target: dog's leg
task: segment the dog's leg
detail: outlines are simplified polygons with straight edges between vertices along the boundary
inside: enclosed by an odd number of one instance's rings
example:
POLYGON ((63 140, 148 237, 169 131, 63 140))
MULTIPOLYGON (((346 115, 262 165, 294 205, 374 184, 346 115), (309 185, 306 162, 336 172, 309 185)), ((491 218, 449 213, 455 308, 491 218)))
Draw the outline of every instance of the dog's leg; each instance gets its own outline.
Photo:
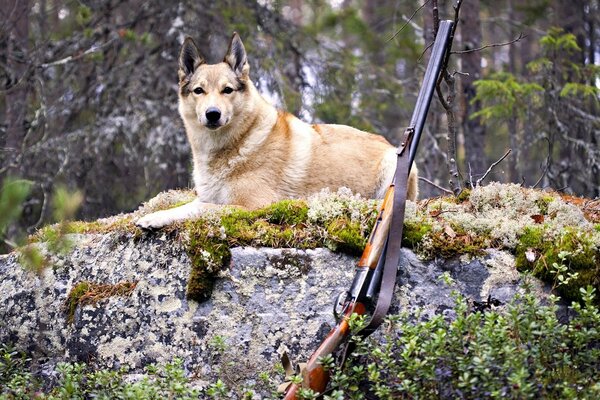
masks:
POLYGON ((135 223, 136 225, 144 229, 157 229, 174 223, 196 218, 197 218, 201 215, 203 211, 220 207, 219 205, 201 202, 198 198, 191 202, 172 209, 158 211, 147 215, 139 219, 135 223))

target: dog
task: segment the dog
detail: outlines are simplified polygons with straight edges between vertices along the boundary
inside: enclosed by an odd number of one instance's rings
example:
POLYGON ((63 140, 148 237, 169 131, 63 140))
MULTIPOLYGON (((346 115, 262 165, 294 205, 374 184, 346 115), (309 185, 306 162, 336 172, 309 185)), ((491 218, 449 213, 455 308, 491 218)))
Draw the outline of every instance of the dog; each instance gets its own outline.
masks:
MULTIPOLYGON (((238 34, 234 33, 223 61, 217 64, 207 64, 191 37, 186 38, 181 48, 179 60, 179 110, 192 151, 193 163, 193 177, 197 198, 190 203, 172 209, 155 212, 141 218, 135 223, 142 228, 151 229, 198 217, 207 209, 228 205, 251 209, 260 208, 283 199, 305 198, 326 188, 334 190, 344 186, 367 198, 382 198, 393 179, 397 158, 396 149, 381 136, 361 131, 348 126, 328 124, 309 124, 286 112, 278 110, 260 95, 249 76, 250 69, 245 48, 238 34)), ((408 199, 416 200, 418 192, 417 170, 414 166, 409 174, 408 199)))

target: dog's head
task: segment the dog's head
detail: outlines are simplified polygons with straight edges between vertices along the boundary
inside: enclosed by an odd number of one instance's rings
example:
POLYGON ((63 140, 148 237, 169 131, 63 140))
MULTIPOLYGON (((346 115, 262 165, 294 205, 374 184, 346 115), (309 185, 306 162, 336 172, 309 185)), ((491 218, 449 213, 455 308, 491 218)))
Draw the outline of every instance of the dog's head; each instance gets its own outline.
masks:
POLYGON ((196 118, 199 124, 211 130, 216 130, 229 124, 232 120, 244 107, 244 96, 247 92, 249 80, 249 66, 244 46, 238 34, 234 33, 223 62, 216 64, 206 64, 193 40, 189 37, 185 39, 180 53, 179 62, 180 111, 184 118, 196 118))

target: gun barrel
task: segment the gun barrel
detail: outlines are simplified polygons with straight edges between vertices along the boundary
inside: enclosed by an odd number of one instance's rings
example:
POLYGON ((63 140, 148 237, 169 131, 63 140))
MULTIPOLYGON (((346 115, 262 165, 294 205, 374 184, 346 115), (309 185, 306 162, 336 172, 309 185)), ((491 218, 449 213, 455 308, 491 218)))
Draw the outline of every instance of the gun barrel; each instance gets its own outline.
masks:
POLYGON ((427 115, 433 94, 442 65, 442 60, 445 55, 447 44, 454 22, 449 20, 443 20, 440 23, 436 39, 443 38, 443 40, 436 40, 432 49, 431 58, 424 76, 422 88, 419 93, 414 111, 409 126, 414 127, 415 131, 415 135, 413 138, 410 149, 409 171, 415 157, 419 141, 427 115))

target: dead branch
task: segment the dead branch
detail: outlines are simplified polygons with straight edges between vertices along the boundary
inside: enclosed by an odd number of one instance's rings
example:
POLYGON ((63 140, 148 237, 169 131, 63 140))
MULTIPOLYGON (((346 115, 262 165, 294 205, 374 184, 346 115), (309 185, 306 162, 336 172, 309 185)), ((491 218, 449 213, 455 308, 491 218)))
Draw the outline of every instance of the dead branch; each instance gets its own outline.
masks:
POLYGON ((515 43, 521 40, 526 37, 522 32, 520 32, 518 37, 508 42, 496 43, 485 45, 474 49, 462 50, 454 51, 450 52, 453 54, 465 54, 480 51, 484 49, 489 48, 505 46, 515 43))
POLYGON ((430 0, 426 0, 422 5, 418 7, 408 19, 403 26, 390 37, 386 42, 386 43, 391 41, 396 38, 396 37, 412 20, 416 14, 428 4, 430 0))
MULTIPOLYGON (((533 184, 532 188, 536 188, 541 182, 546 175, 548 171, 550 164, 550 163, 551 158, 550 153, 550 151, 546 159, 546 164, 543 170, 541 175, 534 185, 533 184)), ((550 142, 549 140, 548 138, 543 138, 545 139, 549 142, 550 142)), ((550 143, 549 143, 549 147, 550 145, 550 143)))
POLYGON ((476 186, 480 186, 481 183, 493 169, 495 167, 507 157, 512 151, 512 149, 508 149, 504 155, 498 160, 491 165, 484 174, 483 176, 476 181, 476 186))
POLYGON ((448 194, 452 195, 454 194, 452 190, 447 189, 421 176, 419 176, 419 180, 431 185, 440 190, 448 194))
POLYGON ((66 57, 62 59, 51 62, 40 64, 40 68, 46 68, 54 66, 63 65, 73 61, 75 61, 85 56, 96 52, 107 46, 117 39, 113 38, 102 44, 90 46, 90 48, 80 53, 66 57))

